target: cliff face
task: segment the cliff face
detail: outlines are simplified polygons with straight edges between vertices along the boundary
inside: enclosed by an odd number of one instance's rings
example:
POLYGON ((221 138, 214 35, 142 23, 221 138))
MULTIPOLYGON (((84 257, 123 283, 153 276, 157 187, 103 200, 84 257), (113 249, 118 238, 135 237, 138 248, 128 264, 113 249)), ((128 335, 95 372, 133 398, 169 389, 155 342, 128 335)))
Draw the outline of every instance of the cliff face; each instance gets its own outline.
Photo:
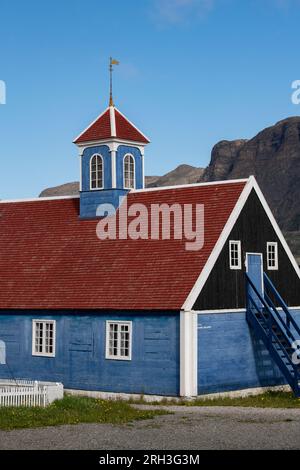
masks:
POLYGON ((220 141, 213 149, 210 163, 199 181, 210 181, 244 178, 250 175, 255 176, 280 226, 285 233, 289 243, 295 255, 300 263, 300 117, 292 117, 279 122, 273 126, 266 129, 250 140, 220 141))
POLYGON ((286 231, 300 231, 300 117, 293 117, 279 122, 273 126, 264 130, 252 139, 247 141, 240 140, 229 142, 225 141, 221 142, 214 147, 210 164, 199 181, 214 181, 220 179, 233 179, 247 177, 251 174, 255 176, 282 229, 286 231))
POLYGON ((227 179, 235 163, 235 161, 239 151, 244 145, 248 141, 244 140, 236 140, 234 141, 221 141, 214 146, 211 155, 211 161, 208 167, 205 169, 203 174, 199 181, 214 181, 227 179))

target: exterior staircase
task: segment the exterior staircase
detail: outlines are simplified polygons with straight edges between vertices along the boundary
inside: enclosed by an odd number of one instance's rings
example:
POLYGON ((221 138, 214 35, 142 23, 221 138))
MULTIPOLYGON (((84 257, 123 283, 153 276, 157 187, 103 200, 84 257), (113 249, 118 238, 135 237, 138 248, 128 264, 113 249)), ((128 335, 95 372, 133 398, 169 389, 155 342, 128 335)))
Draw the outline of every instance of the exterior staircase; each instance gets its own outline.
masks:
POLYGON ((246 275, 247 312, 246 317, 248 322, 257 338, 262 340, 270 355, 291 387, 296 397, 300 397, 300 352, 297 346, 300 348, 300 329, 291 312, 268 276, 264 273, 263 277, 264 281, 264 291, 263 296, 259 291, 248 275, 246 275))

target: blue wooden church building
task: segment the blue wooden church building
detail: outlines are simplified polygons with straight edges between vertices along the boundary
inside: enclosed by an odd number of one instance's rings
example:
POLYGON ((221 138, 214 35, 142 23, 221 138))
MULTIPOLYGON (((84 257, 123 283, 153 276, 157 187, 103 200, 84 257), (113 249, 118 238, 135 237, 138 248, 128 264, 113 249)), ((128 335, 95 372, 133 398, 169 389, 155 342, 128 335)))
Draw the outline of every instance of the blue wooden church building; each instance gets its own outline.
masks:
POLYGON ((57 197, 26 200, 0 201, 0 341, 1 347, 0 378, 17 378, 63 382, 66 389, 75 391, 191 397, 204 394, 287 384, 299 395, 299 366, 296 361, 294 341, 300 337, 300 272, 295 260, 254 178, 172 187, 144 189, 144 151, 149 139, 119 111, 112 103, 75 141, 80 157, 80 193, 78 197, 57 197), (201 204, 204 208, 204 243, 200 250, 186 250, 186 240, 177 237, 149 239, 141 233, 133 239, 124 235, 111 239, 99 239, 97 232, 100 216, 97 209, 106 205, 120 211, 120 201, 126 202, 127 207, 170 208, 171 228, 174 205, 201 204))

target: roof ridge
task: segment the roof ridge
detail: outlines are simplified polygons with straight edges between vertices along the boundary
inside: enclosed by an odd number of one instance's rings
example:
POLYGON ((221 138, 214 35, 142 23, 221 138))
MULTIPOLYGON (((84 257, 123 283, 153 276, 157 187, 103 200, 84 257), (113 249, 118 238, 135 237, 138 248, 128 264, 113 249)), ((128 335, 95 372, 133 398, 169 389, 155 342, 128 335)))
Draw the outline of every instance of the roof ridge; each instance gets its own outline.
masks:
POLYGON ((115 107, 115 111, 117 111, 132 127, 148 141, 148 143, 150 143, 150 139, 136 126, 120 111, 117 107, 115 107))
POLYGON ((29 198, 4 200, 0 200, 0 204, 13 203, 32 202, 50 201, 55 200, 60 200, 75 199, 79 199, 80 195, 73 195, 71 196, 51 196, 43 197, 29 198))
MULTIPOLYGON (((207 186, 220 185, 231 184, 235 184, 248 182, 251 176, 249 178, 230 180, 225 180, 210 182, 195 183, 189 184, 178 185, 168 186, 164 186, 152 188, 148 188, 131 190, 128 194, 142 193, 145 192, 161 191, 168 190, 200 187, 207 186)), ((9 203, 36 202, 57 200, 78 199, 81 197, 78 195, 71 195, 67 196, 52 196, 31 198, 0 200, 0 204, 9 203)))
POLYGON ((139 142, 143 145, 150 143, 150 139, 144 135, 119 109, 113 106, 109 106, 82 132, 72 142, 78 145, 81 145, 88 142, 100 142, 104 140, 115 138, 119 138, 129 142, 139 142))
POLYGON ((73 143, 76 143, 80 138, 86 132, 103 116, 104 116, 109 109, 111 107, 107 106, 104 111, 94 119, 94 121, 87 126, 73 141, 73 143))
POLYGON ((109 108, 110 114, 110 123, 111 135, 112 137, 116 137, 116 123, 115 112, 115 108, 114 106, 110 106, 109 108))
POLYGON ((251 177, 251 176, 248 178, 237 179, 229 180, 224 180, 209 182, 194 183, 179 185, 162 186, 150 188, 136 189, 131 191, 131 193, 149 192, 154 191, 158 191, 172 189, 178 189, 198 187, 217 185, 233 184, 244 183, 248 182, 251 177))

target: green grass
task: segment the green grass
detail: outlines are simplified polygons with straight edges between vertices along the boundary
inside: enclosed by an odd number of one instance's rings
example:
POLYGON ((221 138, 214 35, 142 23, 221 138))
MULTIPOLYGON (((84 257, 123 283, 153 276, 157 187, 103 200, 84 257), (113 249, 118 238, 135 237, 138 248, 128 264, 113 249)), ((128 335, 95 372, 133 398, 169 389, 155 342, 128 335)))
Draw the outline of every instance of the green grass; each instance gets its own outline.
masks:
MULTIPOLYGON (((243 398, 229 398, 229 397, 209 399, 204 399, 198 398, 194 400, 178 400, 180 401, 172 400, 171 401, 165 400, 158 402, 153 402, 150 404, 169 406, 173 405, 184 406, 224 406, 243 407, 266 408, 300 408, 300 399, 294 397, 293 393, 287 392, 277 392, 271 391, 260 395, 250 396, 243 398)), ((142 400, 135 403, 147 403, 142 400)))
POLYGON ((264 394, 242 398, 232 398, 198 399, 189 401, 181 400, 165 400, 158 402, 147 403, 142 399, 129 402, 121 401, 105 400, 83 397, 65 396, 63 400, 57 401, 46 408, 8 408, 4 407, 0 408, 0 430, 10 430, 17 429, 85 423, 97 423, 124 424, 139 420, 151 419, 158 415, 168 414, 168 411, 159 409, 159 406, 165 405, 194 406, 232 406, 262 408, 300 408, 300 399, 295 398, 292 393, 286 392, 268 392, 264 394), (131 403, 148 404, 153 404, 158 405, 158 409, 146 410, 148 409, 139 410, 132 407, 131 403))
MULTIPOLYGON (((199 406, 235 406, 244 407, 267 408, 300 408, 300 399, 294 397, 293 393, 285 392, 277 392, 271 391, 260 395, 244 397, 245 398, 218 398, 211 400, 203 400, 199 399, 195 400, 194 405, 199 406)), ((188 403, 189 405, 192 403, 188 403)))
POLYGON ((55 402, 46 408, 28 408, 24 407, 20 408, 8 408, 4 407, 0 408, 0 430, 7 430, 52 426, 85 423, 101 423, 122 424, 131 422, 135 420, 140 420, 151 419, 158 415, 169 413, 162 410, 139 410, 135 409, 127 403, 123 401, 102 400, 84 397, 65 396, 64 399, 55 402))

